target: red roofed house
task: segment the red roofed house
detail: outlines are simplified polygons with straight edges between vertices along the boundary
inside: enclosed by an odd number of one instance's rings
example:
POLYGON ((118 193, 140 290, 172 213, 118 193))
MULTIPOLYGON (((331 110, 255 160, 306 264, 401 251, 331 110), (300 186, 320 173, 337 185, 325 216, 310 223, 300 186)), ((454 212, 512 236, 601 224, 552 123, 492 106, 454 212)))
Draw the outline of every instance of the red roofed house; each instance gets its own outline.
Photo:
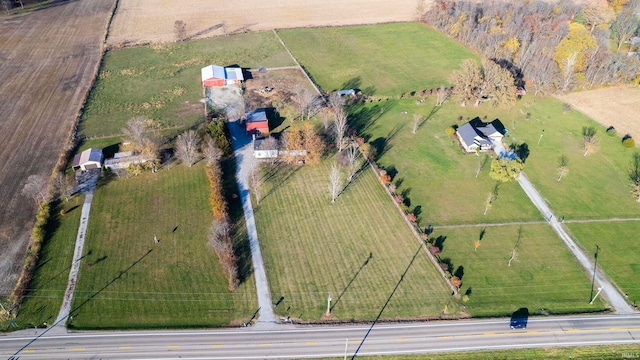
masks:
POLYGON ((235 67, 225 67, 214 65, 210 65, 201 69, 201 75, 204 88, 205 87, 212 87, 239 84, 244 80, 242 69, 235 67))
POLYGON ((269 132, 268 119, 266 113, 266 109, 262 108, 261 109, 257 109, 250 113, 246 118, 246 129, 247 133, 252 134, 265 134, 269 132))

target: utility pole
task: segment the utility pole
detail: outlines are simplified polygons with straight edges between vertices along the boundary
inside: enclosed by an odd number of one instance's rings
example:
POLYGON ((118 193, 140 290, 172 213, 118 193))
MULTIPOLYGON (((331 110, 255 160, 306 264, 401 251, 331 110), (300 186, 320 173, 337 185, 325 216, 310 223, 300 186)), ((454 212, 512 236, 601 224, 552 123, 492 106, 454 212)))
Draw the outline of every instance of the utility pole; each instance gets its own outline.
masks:
MULTIPOLYGON (((594 257, 595 257, 594 270, 593 276, 592 279, 592 284, 590 296, 591 300, 590 304, 592 304, 595 299, 594 295, 593 297, 593 292, 595 283, 597 267, 597 263, 599 250, 600 249, 598 245, 596 243, 596 251, 594 257)), ((600 292, 601 288, 599 288, 598 290, 598 294, 600 292)), ((596 296, 597 298, 597 293, 596 296)))

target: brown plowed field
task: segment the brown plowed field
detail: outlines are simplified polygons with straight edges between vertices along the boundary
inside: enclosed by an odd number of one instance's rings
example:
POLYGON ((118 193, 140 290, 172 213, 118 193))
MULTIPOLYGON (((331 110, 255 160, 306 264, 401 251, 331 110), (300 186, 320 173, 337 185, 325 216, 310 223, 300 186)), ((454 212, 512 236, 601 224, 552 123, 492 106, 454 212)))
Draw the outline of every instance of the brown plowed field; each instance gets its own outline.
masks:
POLYGON ((34 201, 20 194, 28 175, 37 174, 49 177, 72 128, 98 66, 102 53, 103 40, 110 15, 115 0, 78 0, 54 2, 34 12, 18 16, 0 17, 0 299, 8 295, 17 281, 26 253, 30 232, 35 220, 35 208, 34 201))
POLYGON ((187 24, 187 35, 196 38, 207 37, 248 30, 257 31, 282 28, 321 26, 333 26, 405 21, 415 20, 418 3, 430 4, 432 0, 284 0, 275 1, 255 0, 232 1, 224 0, 197 0, 186 2, 163 0, 120 0, 108 39, 108 45, 119 46, 153 42, 166 42, 175 41, 174 26, 175 21, 182 20, 187 24))
POLYGON ((618 86, 614 87, 572 93, 558 97, 563 101, 570 104, 575 109, 590 117, 601 124, 606 127, 613 126, 617 131, 620 136, 631 135, 638 145, 640 137, 640 119, 638 119, 638 115, 640 107, 640 87, 634 86, 618 86))

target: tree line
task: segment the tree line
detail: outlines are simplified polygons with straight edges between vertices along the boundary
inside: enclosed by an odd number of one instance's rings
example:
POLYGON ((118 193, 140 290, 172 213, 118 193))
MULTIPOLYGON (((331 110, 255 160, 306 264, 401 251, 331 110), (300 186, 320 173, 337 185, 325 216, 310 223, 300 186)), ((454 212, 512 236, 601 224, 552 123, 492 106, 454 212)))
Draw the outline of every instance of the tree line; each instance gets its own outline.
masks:
POLYGON ((640 8, 640 0, 610 0, 606 2, 595 2, 585 5, 566 1, 560 2, 530 1, 505 2, 501 1, 436 0, 433 6, 422 16, 422 20, 479 52, 490 61, 511 72, 517 86, 523 86, 525 80, 535 93, 553 93, 625 83, 640 83, 640 60, 635 56, 631 56, 619 51, 639 30, 638 12, 640 8), (609 46, 611 42, 615 43, 616 50, 609 46))

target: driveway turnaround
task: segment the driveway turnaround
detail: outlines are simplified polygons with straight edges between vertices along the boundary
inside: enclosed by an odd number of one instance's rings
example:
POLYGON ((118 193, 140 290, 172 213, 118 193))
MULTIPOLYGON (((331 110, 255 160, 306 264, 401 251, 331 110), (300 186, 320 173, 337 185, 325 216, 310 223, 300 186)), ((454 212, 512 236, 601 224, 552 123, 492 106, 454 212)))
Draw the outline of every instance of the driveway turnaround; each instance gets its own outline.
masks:
POLYGON ((236 177, 240 194, 239 195, 242 203, 250 245, 258 299, 259 311, 258 323, 275 323, 276 319, 273 309, 268 283, 259 244, 254 215, 250 196, 250 192, 248 182, 249 174, 258 163, 253 156, 252 141, 251 136, 247 134, 240 122, 233 121, 228 123, 229 127, 229 131, 232 139, 232 145, 237 164, 236 177))
MULTIPOLYGON (((573 254, 590 276, 594 275, 594 266, 589 259, 576 244, 573 240, 567 233, 562 225, 541 196, 528 179, 524 173, 521 173, 517 181, 536 207, 537 207, 547 221, 573 254)), ((635 313, 633 309, 628 303, 617 289, 609 280, 601 269, 596 272, 595 289, 601 288, 602 292, 610 303, 616 313, 623 314, 630 314, 635 313)))

